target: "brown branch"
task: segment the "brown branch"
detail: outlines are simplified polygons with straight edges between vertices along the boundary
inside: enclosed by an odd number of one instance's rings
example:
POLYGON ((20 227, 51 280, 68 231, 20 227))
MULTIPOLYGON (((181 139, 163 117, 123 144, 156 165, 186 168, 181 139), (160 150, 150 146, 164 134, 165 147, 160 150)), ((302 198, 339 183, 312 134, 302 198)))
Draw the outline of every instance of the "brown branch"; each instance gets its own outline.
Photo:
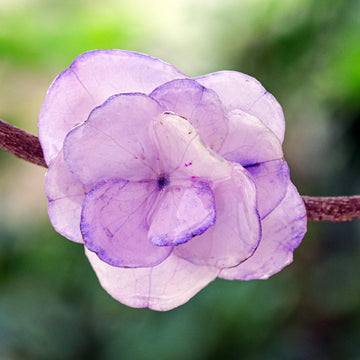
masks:
POLYGON ((23 130, 12 125, 7 123, 0 119, 0 148, 22 159, 40 166, 47 167, 39 140, 36 136, 29 133, 23 130))
POLYGON ((343 222, 348 222, 360 218, 360 196, 327 197, 318 197, 302 196, 306 207, 308 220, 322 221, 343 222))
MULTIPOLYGON (((360 196, 328 197, 320 197, 302 196, 306 207, 308 220, 320 221, 347 222, 360 218, 360 196)), ((37 137, 1 120, 0 121, 0 148, 22 159, 40 166, 47 167, 38 137, 37 137)))

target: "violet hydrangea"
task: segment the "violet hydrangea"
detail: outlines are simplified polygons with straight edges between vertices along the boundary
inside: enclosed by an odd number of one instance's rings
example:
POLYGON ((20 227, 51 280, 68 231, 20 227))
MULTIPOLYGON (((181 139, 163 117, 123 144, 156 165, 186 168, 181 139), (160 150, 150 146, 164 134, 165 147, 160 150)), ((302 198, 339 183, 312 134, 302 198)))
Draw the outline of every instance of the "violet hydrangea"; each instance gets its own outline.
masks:
POLYGON ((303 202, 289 176, 289 169, 283 157, 282 145, 285 125, 281 107, 256 79, 238 72, 223 71, 191 79, 172 66, 150 56, 122 50, 99 50, 85 53, 76 58, 69 68, 59 75, 49 89, 39 116, 39 136, 48 168, 45 183, 50 220, 57 231, 72 241, 84 243, 86 254, 102 285, 115 299, 130 306, 166 310, 180 306, 215 278, 250 280, 267 278, 291 262, 293 251, 299 244, 306 232, 306 214, 303 202))

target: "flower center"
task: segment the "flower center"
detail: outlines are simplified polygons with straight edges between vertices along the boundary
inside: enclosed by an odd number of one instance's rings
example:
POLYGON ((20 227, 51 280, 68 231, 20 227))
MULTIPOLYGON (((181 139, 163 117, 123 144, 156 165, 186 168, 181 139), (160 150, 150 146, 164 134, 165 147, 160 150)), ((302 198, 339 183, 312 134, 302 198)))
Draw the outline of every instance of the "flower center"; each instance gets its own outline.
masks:
POLYGON ((161 190, 168 185, 169 185, 170 181, 169 182, 169 178, 168 176, 164 174, 161 174, 158 176, 157 183, 159 190, 161 190))

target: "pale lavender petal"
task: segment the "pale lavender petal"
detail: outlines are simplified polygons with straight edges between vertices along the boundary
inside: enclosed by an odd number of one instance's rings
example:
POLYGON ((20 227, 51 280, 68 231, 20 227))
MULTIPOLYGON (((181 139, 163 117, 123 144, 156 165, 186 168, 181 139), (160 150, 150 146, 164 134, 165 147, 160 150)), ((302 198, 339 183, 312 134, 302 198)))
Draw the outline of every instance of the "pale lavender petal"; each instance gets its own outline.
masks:
POLYGON ((290 180, 289 169, 285 160, 281 159, 282 160, 275 160, 257 164, 246 167, 246 170, 250 172, 256 185, 257 191, 257 206, 261 219, 265 218, 281 201, 284 197, 290 180))
POLYGON ((149 223, 148 217, 152 205, 156 198, 158 190, 153 182, 130 182, 120 179, 112 179, 97 184, 85 197, 81 217, 81 231, 87 248, 96 253, 104 261, 114 266, 133 267, 145 267, 160 264, 171 252, 173 247, 161 247, 151 244, 148 239, 149 223))
POLYGON ((299 245, 306 232, 306 226, 307 220, 305 207, 302 199, 298 193, 294 185, 290 183, 285 197, 279 205, 267 218, 262 221, 262 239, 259 246, 252 257, 247 260, 236 267, 221 270, 220 277, 227 279, 238 279, 242 280, 261 279, 265 279, 278 272, 283 268, 292 262, 294 249, 299 245))
POLYGON ((150 95, 155 99, 167 110, 175 113, 188 119, 194 126, 197 130, 203 143, 215 151, 218 151, 221 147, 227 134, 227 120, 225 116, 223 106, 219 98, 214 91, 207 89, 192 79, 179 79, 164 84, 154 90, 150 95))
POLYGON ((86 250, 86 254, 99 279, 100 283, 107 292, 117 300, 126 305, 139 308, 146 307, 159 311, 165 311, 170 310, 185 303, 210 282, 214 280, 218 274, 219 270, 213 267, 205 266, 197 266, 177 257, 172 254, 162 263, 152 268, 137 268, 133 269, 114 267, 103 262, 92 252, 86 250))
POLYGON ((81 206, 87 189, 83 184, 78 181, 75 177, 68 169, 64 161, 62 150, 50 166, 46 174, 45 181, 45 191, 49 202, 48 206, 49 218, 56 231, 72 241, 82 243, 83 241, 80 229, 81 206))
POLYGON ((215 195, 216 211, 216 223, 204 233, 191 239, 186 243, 178 246, 174 249, 174 253, 178 256, 196 264, 215 266, 221 268, 235 266, 252 255, 258 244, 261 234, 260 221, 256 206, 256 189, 254 184, 248 176, 246 171, 238 164, 232 163, 232 175, 227 179, 219 182, 214 185, 212 189, 215 195))
POLYGON ((255 117, 246 113, 238 109, 236 109, 228 112, 229 124, 229 132, 219 153, 223 157, 228 160, 237 162, 244 166, 252 165, 271 160, 280 159, 283 157, 283 153, 280 141, 278 139, 272 131, 268 128, 259 120, 255 117))
POLYGON ((120 94, 110 98, 102 105, 92 111, 87 121, 70 132, 64 140, 64 158, 69 168, 83 184, 93 185, 103 179, 118 178, 133 180, 155 179, 158 169, 154 168, 156 164, 157 153, 149 134, 149 126, 151 119, 159 117, 163 110, 158 103, 144 94, 120 94))
POLYGON ((71 66, 58 76, 49 89, 39 115, 39 137, 47 164, 51 162, 60 150, 65 137, 72 127, 86 120, 93 108, 103 103, 106 99, 114 94, 140 92, 149 93, 158 86, 174 79, 187 77, 172 66, 149 56, 133 52, 120 50, 97 50, 82 54, 75 59, 71 66))
POLYGON ((285 124, 284 116, 281 107, 274 97, 264 89, 264 87, 257 80, 250 76, 239 72, 231 71, 222 71, 199 77, 194 79, 204 86, 215 91, 225 106, 228 110, 238 109, 242 110, 256 117, 264 123, 267 127, 271 129, 282 143, 284 138, 285 124))
POLYGON ((207 183, 200 181, 182 181, 168 186, 161 191, 158 197, 157 203, 153 210, 154 212, 152 216, 149 234, 149 239, 153 244, 161 246, 172 246, 181 244, 186 242, 194 236, 202 234, 206 230, 215 223, 216 215, 214 194, 207 183))
POLYGON ((204 146, 196 129, 187 119, 172 113, 165 113, 160 117, 156 118, 152 123, 152 132, 153 140, 156 145, 158 150, 159 162, 157 166, 173 178, 178 179, 200 178, 206 181, 215 181, 228 177, 231 172, 231 167, 229 163, 210 149, 204 146))

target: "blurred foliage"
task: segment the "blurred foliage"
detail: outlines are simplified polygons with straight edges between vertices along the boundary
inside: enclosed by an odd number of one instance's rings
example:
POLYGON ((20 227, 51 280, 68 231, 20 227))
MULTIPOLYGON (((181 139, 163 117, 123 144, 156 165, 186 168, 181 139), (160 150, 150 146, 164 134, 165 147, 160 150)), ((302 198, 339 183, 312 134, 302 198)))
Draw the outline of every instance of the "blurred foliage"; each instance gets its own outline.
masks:
POLYGON ((94 48, 113 48, 126 47, 131 41, 132 34, 131 30, 135 25, 125 13, 113 11, 108 7, 85 1, 52 0, 50 1, 40 1, 24 2, 24 6, 14 7, 7 11, 0 12, 0 21, 2 25, 0 31, 0 52, 2 60, 7 60, 19 65, 24 65, 32 67, 43 67, 66 60, 74 58, 81 53, 94 48))
MULTIPOLYGON (((236 282, 216 280, 185 305, 166 313, 129 308, 113 300, 100 286, 79 245, 66 240, 56 233, 36 206, 41 200, 37 192, 42 191, 42 168, 34 170, 0 151, 0 360, 115 359, 195 359, 296 360, 315 359, 319 360, 360 359, 358 341, 360 337, 360 221, 347 224, 310 223, 308 233, 295 255, 293 264, 267 281, 236 282)), ((124 48, 146 52, 175 63, 182 70, 190 69, 191 75, 226 68, 238 70, 255 76, 281 101, 287 118, 286 157, 291 166, 292 176, 301 193, 316 195, 334 195, 360 193, 359 169, 360 105, 360 0, 227 0, 210 2, 201 0, 152 1, 151 5, 144 0, 124 1, 104 0, 100 3, 83 0, 0 0, 0 108, 7 120, 32 127, 46 89, 53 77, 83 51, 99 48, 124 48)))

